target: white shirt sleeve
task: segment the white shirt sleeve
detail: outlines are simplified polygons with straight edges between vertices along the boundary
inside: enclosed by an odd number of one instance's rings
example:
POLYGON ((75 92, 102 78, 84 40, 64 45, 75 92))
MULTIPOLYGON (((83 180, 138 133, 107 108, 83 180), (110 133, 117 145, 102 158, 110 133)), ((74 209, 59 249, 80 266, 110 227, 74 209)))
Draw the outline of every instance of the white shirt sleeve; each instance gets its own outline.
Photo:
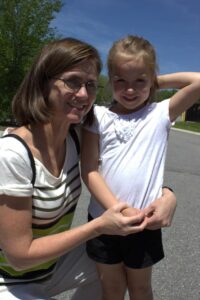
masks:
POLYGON ((33 174, 32 175, 32 170, 29 157, 26 148, 17 140, 11 137, 7 137, 0 140, 0 194, 3 194, 11 196, 19 196, 23 197, 31 196, 33 191, 33 187, 31 182, 33 174))

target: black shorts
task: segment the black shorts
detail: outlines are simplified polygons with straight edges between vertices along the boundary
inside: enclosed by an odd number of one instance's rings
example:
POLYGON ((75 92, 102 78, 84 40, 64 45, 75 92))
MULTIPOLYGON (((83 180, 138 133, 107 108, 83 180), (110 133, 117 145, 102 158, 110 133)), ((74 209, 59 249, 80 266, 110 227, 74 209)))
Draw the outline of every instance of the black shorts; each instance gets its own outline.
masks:
MULTIPOLYGON (((87 253, 90 258, 95 261, 100 263, 107 264, 115 264, 123 262, 126 267, 137 269, 149 267, 153 265, 159 261, 164 258, 164 254, 162 242, 162 235, 161 228, 157 230, 144 230, 144 231, 126 236, 108 235, 102 235, 87 242, 86 247, 87 253)), ((89 214, 88 221, 92 220, 92 218, 89 214)))

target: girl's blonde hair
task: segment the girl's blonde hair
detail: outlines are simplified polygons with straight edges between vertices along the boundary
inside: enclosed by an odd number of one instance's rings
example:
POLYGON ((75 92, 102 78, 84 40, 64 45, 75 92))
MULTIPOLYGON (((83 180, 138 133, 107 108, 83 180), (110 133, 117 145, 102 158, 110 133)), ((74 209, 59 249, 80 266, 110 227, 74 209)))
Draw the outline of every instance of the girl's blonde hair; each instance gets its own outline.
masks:
POLYGON ((138 58, 142 58, 145 63, 149 69, 150 73, 152 77, 152 81, 153 83, 151 88, 149 97, 146 101, 150 102, 154 99, 156 90, 158 88, 157 77, 158 68, 155 49, 154 48, 150 42, 142 37, 130 35, 128 35, 128 36, 113 43, 108 55, 107 62, 108 74, 110 81, 113 75, 116 63, 119 59, 119 57, 121 58, 125 57, 131 58, 129 57, 138 58))

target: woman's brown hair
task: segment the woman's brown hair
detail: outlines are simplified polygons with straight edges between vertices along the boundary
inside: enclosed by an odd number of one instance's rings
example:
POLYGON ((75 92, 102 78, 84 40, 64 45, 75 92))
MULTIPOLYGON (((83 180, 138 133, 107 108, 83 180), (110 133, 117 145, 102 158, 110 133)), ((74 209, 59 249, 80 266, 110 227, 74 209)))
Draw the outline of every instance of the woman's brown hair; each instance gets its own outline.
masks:
POLYGON ((25 125, 38 122, 41 123, 48 123, 52 115, 51 109, 49 105, 48 96, 49 91, 48 90, 49 80, 64 72, 85 60, 88 60, 96 66, 97 74, 100 74, 102 66, 100 56, 96 48, 85 42, 72 38, 64 38, 66 39, 56 40, 51 42, 43 48, 33 64, 30 70, 25 77, 13 99, 12 108, 14 116, 20 125, 25 125))

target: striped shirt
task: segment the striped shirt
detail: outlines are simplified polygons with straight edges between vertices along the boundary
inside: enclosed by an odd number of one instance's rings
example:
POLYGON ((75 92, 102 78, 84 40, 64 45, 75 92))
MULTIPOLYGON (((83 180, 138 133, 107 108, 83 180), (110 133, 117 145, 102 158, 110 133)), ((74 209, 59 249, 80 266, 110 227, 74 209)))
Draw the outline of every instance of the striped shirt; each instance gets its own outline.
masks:
MULTIPOLYGON (((17 140, 11 137, 0 140, 0 194, 15 196, 22 197, 32 196, 32 224, 33 238, 37 238, 65 231, 70 228, 77 203, 79 197, 81 192, 81 184, 79 168, 79 160, 75 144, 71 136, 68 134, 65 161, 59 177, 53 176, 40 161, 34 158, 36 169, 36 178, 34 188, 31 183, 32 175, 32 170, 30 166, 30 160, 26 150, 22 144, 17 140)), ((42 279, 47 277, 53 272, 57 260, 55 259, 24 271, 17 271, 12 268, 7 261, 2 250, 0 250, 0 284, 32 281, 42 279)))

